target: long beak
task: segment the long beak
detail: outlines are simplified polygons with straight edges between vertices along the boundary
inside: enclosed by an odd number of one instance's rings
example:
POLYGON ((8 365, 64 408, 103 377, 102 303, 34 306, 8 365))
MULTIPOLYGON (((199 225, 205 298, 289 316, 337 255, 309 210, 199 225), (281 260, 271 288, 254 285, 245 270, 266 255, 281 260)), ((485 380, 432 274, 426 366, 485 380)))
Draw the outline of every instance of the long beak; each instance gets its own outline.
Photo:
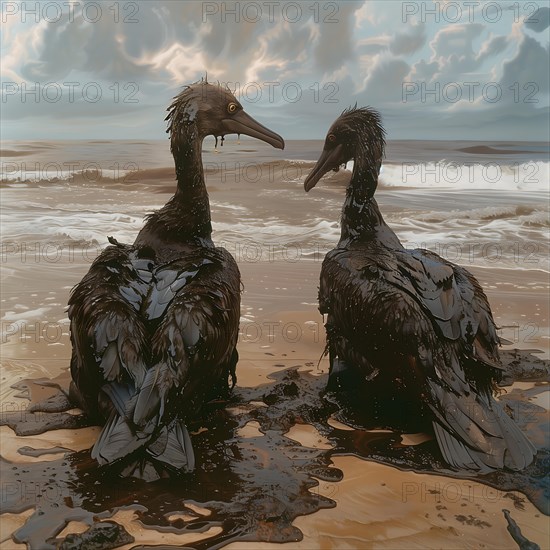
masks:
POLYGON ((339 167, 342 162, 342 146, 341 144, 330 150, 323 150, 323 151, 315 166, 304 181, 304 188, 306 192, 310 191, 325 174, 331 170, 339 167))
POLYGON ((222 122, 225 132, 232 133, 243 134, 263 141, 279 149, 284 149, 285 144, 283 138, 279 135, 273 132, 255 120, 248 114, 241 110, 230 118, 226 118, 222 122))

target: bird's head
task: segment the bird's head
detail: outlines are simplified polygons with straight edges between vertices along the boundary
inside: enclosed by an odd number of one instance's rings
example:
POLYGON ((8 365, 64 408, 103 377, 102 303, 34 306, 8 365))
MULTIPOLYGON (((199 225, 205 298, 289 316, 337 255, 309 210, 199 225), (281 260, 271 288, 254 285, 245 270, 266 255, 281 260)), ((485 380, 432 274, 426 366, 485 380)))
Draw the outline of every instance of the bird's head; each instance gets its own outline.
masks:
POLYGON ((375 109, 354 107, 344 111, 332 125, 328 131, 322 153, 315 166, 304 182, 305 192, 311 190, 324 175, 331 170, 337 171, 340 166, 351 160, 358 162, 368 163, 378 174, 384 152, 385 142, 384 137, 385 133, 381 123, 381 116, 375 109))
POLYGON ((200 81, 184 88, 182 92, 175 98, 168 110, 168 130, 173 141, 182 135, 195 138, 201 141, 208 135, 222 137, 228 134, 243 134, 263 141, 279 149, 284 149, 284 141, 282 137, 267 128, 255 120, 243 110, 242 106, 228 88, 215 84, 211 84, 205 81, 200 81))

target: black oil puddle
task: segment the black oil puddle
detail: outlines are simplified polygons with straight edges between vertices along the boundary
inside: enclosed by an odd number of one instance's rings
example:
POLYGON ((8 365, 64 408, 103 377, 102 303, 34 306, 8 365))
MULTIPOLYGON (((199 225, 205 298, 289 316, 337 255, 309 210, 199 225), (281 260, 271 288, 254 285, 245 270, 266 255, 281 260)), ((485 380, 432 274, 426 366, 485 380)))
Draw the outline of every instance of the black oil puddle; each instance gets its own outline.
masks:
MULTIPOLYGON (((66 453, 57 460, 24 464, 1 460, 2 490, 2 512, 19 513, 34 508, 24 526, 14 533, 13 539, 33 549, 115 548, 133 540, 121 525, 105 521, 118 510, 134 510, 143 526, 163 532, 180 533, 203 533, 213 527, 221 527, 221 533, 188 545, 194 549, 218 548, 234 541, 288 542, 302 540, 303 534, 291 524, 296 517, 336 506, 335 502, 319 493, 318 486, 341 480, 343 473, 330 465, 332 456, 351 455, 393 466, 403 470, 437 474, 481 482, 502 491, 520 490, 542 513, 549 514, 548 468, 550 464, 546 412, 530 400, 546 389, 549 364, 526 352, 502 352, 503 360, 515 380, 540 381, 526 391, 513 390, 502 397, 539 450, 536 461, 523 472, 499 472, 483 475, 451 470, 443 463, 434 439, 413 447, 402 445, 400 434, 368 430, 361 426, 353 408, 325 394, 326 377, 292 368, 279 371, 270 376, 273 382, 256 388, 237 388, 226 408, 211 409, 199 425, 207 429, 193 436, 197 462, 196 472, 177 479, 162 479, 149 483, 141 480, 120 478, 112 468, 98 468, 88 451, 66 453), (335 446, 330 450, 307 448, 283 435, 295 424, 311 424, 335 446), (85 534, 56 538, 69 521, 81 521, 91 526, 85 534), (250 421, 257 422, 262 435, 247 437, 237 434, 250 421), (331 417, 356 428, 352 430, 336 429, 328 422, 331 417), (199 514, 192 505, 208 509, 209 515, 199 514)), ((4 413, 0 423, 11 426, 20 434, 43 433, 54 426, 75 428, 87 425, 85 418, 61 412, 66 405, 61 395, 51 398, 50 413, 4 413)), ((34 401, 31 382, 19 386, 34 401)), ((24 446, 20 454, 39 456, 40 452, 24 446)), ((514 506, 522 508, 522 498, 510 495, 514 506)), ((50 452, 64 452, 62 448, 52 448, 50 452)))

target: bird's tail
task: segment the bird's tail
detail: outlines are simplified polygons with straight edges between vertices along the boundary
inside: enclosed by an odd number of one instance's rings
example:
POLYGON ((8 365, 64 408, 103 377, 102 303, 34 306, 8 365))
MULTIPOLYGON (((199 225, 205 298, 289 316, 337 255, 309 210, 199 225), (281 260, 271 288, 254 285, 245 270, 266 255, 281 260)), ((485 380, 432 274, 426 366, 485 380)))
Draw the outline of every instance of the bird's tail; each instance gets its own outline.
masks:
POLYGON ((115 407, 92 450, 92 456, 100 465, 114 463, 142 449, 142 455, 162 463, 175 470, 189 472, 194 469, 195 459, 190 437, 184 422, 177 417, 169 418, 165 415, 165 405, 168 395, 179 383, 170 367, 165 363, 159 363, 148 371, 141 387, 137 392, 132 390, 127 385, 119 383, 111 383, 102 388, 115 407))
POLYGON ((170 425, 164 427, 154 441, 147 446, 147 453, 155 459, 179 471, 185 471, 189 472, 193 470, 195 465, 195 459, 190 436, 186 427, 182 422, 175 420, 170 425))
POLYGON ((92 450, 91 456, 101 465, 114 463, 142 449, 152 459, 163 463, 171 469, 183 472, 191 472, 195 466, 195 457, 190 437, 185 424, 177 419, 151 434, 146 431, 141 432, 135 431, 126 418, 114 413, 103 429, 92 450))
POLYGON ((431 387, 437 396, 438 406, 430 405, 436 419, 433 423, 435 435, 444 458, 452 467, 488 471, 505 467, 512 470, 522 470, 532 462, 536 454, 536 449, 513 420, 499 403, 489 395, 477 395, 473 393, 461 395, 432 382, 431 387))

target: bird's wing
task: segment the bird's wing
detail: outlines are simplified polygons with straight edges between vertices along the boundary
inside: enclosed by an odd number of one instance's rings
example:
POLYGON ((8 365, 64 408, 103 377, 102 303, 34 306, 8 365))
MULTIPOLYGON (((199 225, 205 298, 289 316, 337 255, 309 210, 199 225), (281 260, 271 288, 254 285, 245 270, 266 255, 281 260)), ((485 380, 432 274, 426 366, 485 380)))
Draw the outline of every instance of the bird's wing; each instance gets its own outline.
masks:
POLYGON ((180 290, 194 280, 205 267, 214 263, 214 259, 196 254, 190 254, 183 258, 177 259, 167 264, 162 265, 154 269, 151 284, 146 297, 143 302, 141 310, 145 319, 152 321, 161 319, 165 313, 168 307, 177 295, 180 290))
POLYGON ((445 260, 431 251, 420 249, 411 251, 394 251, 396 262, 383 267, 387 279, 415 297, 428 313, 442 335, 449 340, 459 341, 462 345, 465 356, 489 367, 488 376, 495 377, 494 369, 501 370, 498 348, 499 339, 488 301, 480 285, 473 275, 463 268, 445 260))
POLYGON ((98 414, 108 417, 111 409, 126 399, 128 391, 142 384, 147 371, 146 363, 149 352, 147 331, 140 317, 139 311, 149 284, 150 272, 147 261, 138 259, 132 247, 116 245, 106 248, 94 262, 80 283, 74 287, 70 296, 68 314, 70 320, 72 348, 71 372, 81 406, 92 416, 98 414), (110 387, 107 393, 99 391, 106 385, 110 387), (100 400, 108 397, 107 402, 98 403, 98 395, 100 400))
MULTIPOLYGON (((144 439, 148 451, 154 458, 171 466, 192 470, 194 459, 185 420, 188 416, 196 414, 207 397, 234 372, 235 349, 240 315, 240 275, 234 259, 226 251, 201 249, 195 253, 154 269, 152 285, 140 309, 150 322, 157 325, 152 336, 151 366, 132 399, 127 402, 125 413, 136 437, 144 439)), ((115 423, 102 442, 111 462, 124 455, 123 447, 117 444, 118 451, 112 453, 111 437, 116 444, 121 438, 121 427, 115 423)))
MULTIPOLYGON (((152 351, 153 365, 139 391, 130 411, 134 425, 139 429, 156 417, 164 417, 164 425, 172 419, 165 415, 168 402, 175 399, 179 400, 177 413, 183 416, 196 412, 206 397, 217 391, 230 374, 234 376, 235 348, 237 339, 240 313, 240 275, 234 259, 225 251, 218 249, 195 258, 191 255, 158 269, 154 276, 157 281, 144 304, 144 311, 159 322, 152 339, 152 351)), ((172 428, 167 431, 167 445, 175 448, 178 441, 186 441, 185 434, 178 429, 172 428)), ((164 456, 156 449, 156 457, 164 456)))
POLYGON ((499 341, 496 328, 487 298, 476 278, 467 270, 443 259, 433 252, 425 250, 415 250, 413 255, 429 268, 434 265, 443 266, 452 272, 452 288, 455 294, 456 308, 453 316, 449 322, 459 328, 457 342, 460 346, 460 362, 464 370, 467 379, 479 393, 489 396, 493 393, 495 380, 500 381, 503 369, 500 361, 498 349, 499 341))
POLYGON ((404 249, 393 251, 385 256, 381 255, 380 267, 384 272, 384 277, 407 293, 416 298, 429 315, 444 337, 453 340, 460 338, 462 333, 461 322, 463 311, 463 306, 460 294, 455 281, 453 268, 433 258, 424 256, 418 251, 408 251, 404 249))
MULTIPOLYGON (((153 355, 157 363, 166 364, 174 375, 178 385, 185 388, 184 393, 189 393, 188 387, 214 385, 221 374, 217 371, 227 364, 235 350, 240 314, 240 274, 234 259, 222 248, 203 255, 196 275, 189 279, 188 273, 194 269, 190 267, 189 260, 173 262, 169 267, 181 273, 180 278, 186 278, 186 283, 180 286, 178 278, 171 286, 174 296, 167 306, 153 338, 153 355)), ((197 265, 198 261, 193 261, 191 265, 197 265)))
MULTIPOLYGON (((381 369, 391 369, 390 377, 398 378, 402 376, 399 365, 406 365, 408 382, 415 385, 418 396, 433 412, 435 433, 445 460, 453 466, 484 470, 506 466, 515 469, 521 469, 532 461, 536 450, 485 387, 483 392, 468 373, 461 340, 444 338, 433 321, 431 312, 418 297, 414 286, 405 287, 398 278, 386 276, 391 260, 377 250, 375 254, 366 248, 359 251, 335 250, 326 255, 321 274, 320 301, 325 312, 338 327, 333 337, 337 349, 346 351, 346 359, 361 370, 367 379, 381 369)), ((327 327, 327 337, 331 338, 327 327)))
POLYGON ((445 262, 453 271, 455 280, 460 293, 464 311, 464 317, 461 321, 462 334, 467 340, 472 342, 471 357, 497 369, 501 369, 498 347, 500 342, 496 327, 488 300, 479 282, 469 271, 462 267, 442 259, 436 254, 430 251, 422 250, 423 255, 429 258, 433 257, 436 261, 445 262))
MULTIPOLYGON (((407 295, 414 298, 443 337, 461 344, 465 356, 488 367, 487 376, 494 377, 501 368, 498 350, 498 336, 488 301, 479 283, 472 274, 465 269, 443 259, 436 254, 426 250, 387 250, 383 247, 363 246, 352 250, 336 249, 327 255, 327 261, 334 257, 348 273, 355 273, 355 280, 341 281, 341 285, 350 284, 349 293, 353 295, 364 281, 383 281, 394 286, 407 295)), ((320 309, 322 313, 327 312, 332 293, 321 291, 320 296, 320 309)), ((324 286, 331 287, 328 280, 324 286)))
POLYGON ((380 366, 376 364, 376 351, 389 350, 389 354, 395 353, 397 357, 408 355, 416 357, 418 353, 424 357, 423 367, 425 371, 419 374, 419 382, 430 374, 435 375, 431 352, 433 327, 425 308, 419 302, 411 285, 404 291, 401 281, 387 275, 393 261, 393 269, 397 269, 397 261, 389 256, 381 259, 380 250, 374 251, 367 247, 352 250, 336 249, 326 255, 321 271, 319 299, 321 313, 328 315, 327 326, 327 338, 335 349, 345 349, 347 361, 358 367, 366 378, 374 377, 380 366))

